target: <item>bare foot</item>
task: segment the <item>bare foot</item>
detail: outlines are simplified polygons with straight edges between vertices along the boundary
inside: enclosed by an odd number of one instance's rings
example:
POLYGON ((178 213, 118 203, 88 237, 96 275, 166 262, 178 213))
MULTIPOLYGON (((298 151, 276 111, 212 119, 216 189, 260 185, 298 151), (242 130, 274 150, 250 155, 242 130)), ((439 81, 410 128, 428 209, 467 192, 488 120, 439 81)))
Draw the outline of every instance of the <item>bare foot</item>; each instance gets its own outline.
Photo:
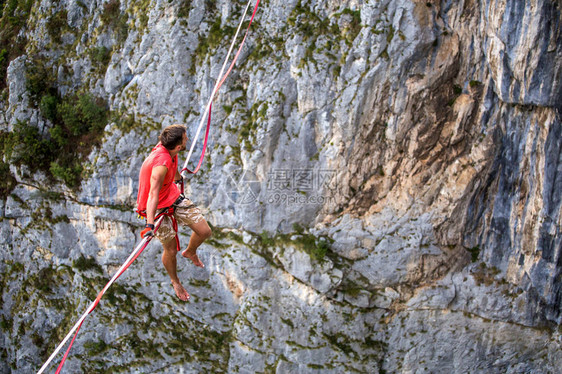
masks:
POLYGON ((176 294, 180 300, 185 301, 189 300, 190 296, 183 286, 178 282, 179 283, 172 282, 173 287, 176 294))
POLYGON ((201 262, 196 253, 189 253, 187 249, 183 251, 181 255, 186 258, 190 259, 193 263, 194 265, 199 267, 204 268, 204 264, 201 262))

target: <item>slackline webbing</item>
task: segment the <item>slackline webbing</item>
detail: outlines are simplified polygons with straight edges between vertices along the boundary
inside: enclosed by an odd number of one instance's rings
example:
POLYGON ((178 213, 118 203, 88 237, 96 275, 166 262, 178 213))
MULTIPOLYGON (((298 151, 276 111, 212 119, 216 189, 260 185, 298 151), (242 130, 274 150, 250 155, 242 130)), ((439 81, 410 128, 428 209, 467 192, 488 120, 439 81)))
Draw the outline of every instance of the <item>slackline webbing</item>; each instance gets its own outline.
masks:
MULTIPOLYGON (((192 173, 196 173, 199 169, 203 160, 208 138, 211 119, 212 102, 218 90, 221 87, 232 70, 239 56, 249 31, 252 22, 256 13, 260 0, 257 0, 249 23, 244 37, 233 60, 230 65, 225 75, 223 75, 224 71, 247 12, 253 0, 249 0, 241 19, 241 20, 226 57, 207 105, 193 141, 184 166, 181 171, 182 176, 185 177, 185 172, 192 173), (197 166, 193 171, 187 170, 187 165, 192 154, 198 137, 205 119, 207 116, 207 126, 202 153, 197 166)), ((153 237, 145 237, 135 248, 129 257, 102 290, 59 345, 40 369, 37 374, 43 373, 57 354, 74 333, 74 335, 56 371, 56 374, 60 373, 72 346, 85 319, 98 305, 102 297, 109 288, 137 258, 148 245, 153 237)), ((154 232, 158 230, 164 217, 164 214, 156 221, 154 232)))

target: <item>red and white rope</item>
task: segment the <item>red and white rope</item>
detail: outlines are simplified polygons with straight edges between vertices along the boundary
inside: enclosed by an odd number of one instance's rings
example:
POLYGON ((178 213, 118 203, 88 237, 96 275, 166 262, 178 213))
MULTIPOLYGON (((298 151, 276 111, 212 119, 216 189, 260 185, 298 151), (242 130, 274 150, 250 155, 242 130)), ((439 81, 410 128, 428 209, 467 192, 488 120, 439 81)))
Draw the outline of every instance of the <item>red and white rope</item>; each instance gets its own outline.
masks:
MULTIPOLYGON (((59 345, 40 369, 37 374, 41 374, 48 366, 75 331, 76 333, 69 346, 56 372, 58 374, 62 368, 70 349, 85 318, 95 309, 102 297, 109 288, 119 277, 134 261, 146 247, 153 237, 145 237, 137 246, 127 259, 90 305, 84 313, 59 345)), ((156 221, 154 233, 159 228, 164 216, 162 216, 156 221)))
POLYGON ((212 91, 202 116, 195 135, 192 141, 189 152, 181 172, 182 176, 185 177, 186 173, 195 174, 199 169, 202 164, 207 144, 211 118, 212 103, 216 94, 232 70, 233 67, 239 56, 248 35, 249 30, 258 8, 260 0, 257 0, 243 39, 239 46, 237 52, 226 73, 224 73, 230 56, 234 48, 236 40, 241 29, 246 15, 253 0, 249 0, 242 16, 238 27, 227 54, 214 87, 212 91), (196 143, 206 118, 207 118, 207 127, 201 155, 196 168, 192 171, 186 168, 193 152, 196 143))
MULTIPOLYGON (((260 0, 256 0, 256 4, 245 35, 234 58, 225 74, 223 75, 224 71, 238 35, 248 10, 253 0, 249 0, 244 12, 237 30, 218 77, 216 83, 204 112, 208 114, 207 128, 205 138, 202 154, 196 169, 192 172, 187 169, 187 164, 193 152, 198 137, 206 117, 205 114, 202 118, 193 141, 182 171, 182 175, 185 176, 185 171, 192 173, 196 173, 199 169, 203 160, 204 154, 206 148, 211 117, 212 102, 216 93, 230 73, 241 51, 248 34, 249 29, 257 10, 260 0)), ((137 246, 120 268, 102 290, 80 318, 44 364, 40 369, 37 374, 43 373, 54 358, 74 333, 74 335, 57 369, 56 374, 61 371, 71 348, 82 324, 87 316, 96 308, 102 297, 109 288, 119 277, 136 259, 147 246, 153 237, 145 237, 137 246)), ((161 216, 156 222, 154 233, 158 230, 164 216, 161 216)))

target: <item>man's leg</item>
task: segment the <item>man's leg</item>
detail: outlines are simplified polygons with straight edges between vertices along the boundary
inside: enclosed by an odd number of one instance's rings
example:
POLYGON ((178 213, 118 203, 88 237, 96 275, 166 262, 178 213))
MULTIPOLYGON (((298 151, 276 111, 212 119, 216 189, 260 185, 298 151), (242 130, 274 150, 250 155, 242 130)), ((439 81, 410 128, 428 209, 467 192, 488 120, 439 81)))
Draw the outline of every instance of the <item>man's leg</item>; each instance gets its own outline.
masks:
POLYGON ((201 219, 199 222, 188 225, 192 230, 192 234, 188 245, 186 249, 182 252, 182 256, 187 258, 191 260, 195 265, 200 267, 204 267, 204 264, 201 262, 196 253, 197 248, 202 244, 204 240, 205 240, 211 236, 212 232, 208 224, 205 219, 201 219))
POLYGON ((170 277, 172 284, 177 296, 183 301, 186 301, 191 297, 182 285, 177 275, 177 263, 176 259, 177 251, 176 243, 175 239, 166 241, 163 246, 162 262, 170 277))

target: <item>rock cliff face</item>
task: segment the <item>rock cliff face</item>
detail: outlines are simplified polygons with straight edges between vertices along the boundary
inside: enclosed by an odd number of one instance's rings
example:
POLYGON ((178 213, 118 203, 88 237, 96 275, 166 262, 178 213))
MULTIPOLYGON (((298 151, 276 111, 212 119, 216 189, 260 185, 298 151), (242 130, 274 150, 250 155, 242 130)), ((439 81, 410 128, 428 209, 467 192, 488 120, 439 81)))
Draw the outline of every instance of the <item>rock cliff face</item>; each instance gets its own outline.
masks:
MULTIPOLYGON (((189 304, 177 301, 160 260, 161 245, 153 242, 86 320, 65 367, 70 372, 275 372, 279 373, 404 372, 494 373, 557 372, 562 365, 562 258, 561 213, 562 171, 562 19, 559 1, 419 1, 415 0, 343 1, 263 1, 238 64, 214 103, 209 153, 201 172, 189 179, 188 192, 214 227, 214 236, 199 249, 205 270, 179 260, 179 277, 193 297, 189 304)), ((0 124, 4 149, 0 231, 1 302, 0 372, 28 373, 38 369, 134 247, 142 224, 133 213, 139 167, 165 125, 187 123, 191 138, 217 77, 244 3, 220 0, 55 1, 3 2, 3 32, 25 47, 1 54, 0 67, 7 61, 0 124), (57 115, 50 113, 49 98, 72 98, 82 114, 96 103, 110 111, 97 138, 74 138, 81 167, 62 173, 53 163, 43 169, 25 162, 25 149, 6 140, 25 125, 38 130, 36 137, 59 141, 55 129, 60 118, 70 124, 62 103, 57 115), (11 35, 6 30, 8 15, 27 18, 11 35), (80 170, 81 179, 74 179, 71 171, 80 170)), ((180 240, 186 245, 190 231, 184 228, 180 240)))

